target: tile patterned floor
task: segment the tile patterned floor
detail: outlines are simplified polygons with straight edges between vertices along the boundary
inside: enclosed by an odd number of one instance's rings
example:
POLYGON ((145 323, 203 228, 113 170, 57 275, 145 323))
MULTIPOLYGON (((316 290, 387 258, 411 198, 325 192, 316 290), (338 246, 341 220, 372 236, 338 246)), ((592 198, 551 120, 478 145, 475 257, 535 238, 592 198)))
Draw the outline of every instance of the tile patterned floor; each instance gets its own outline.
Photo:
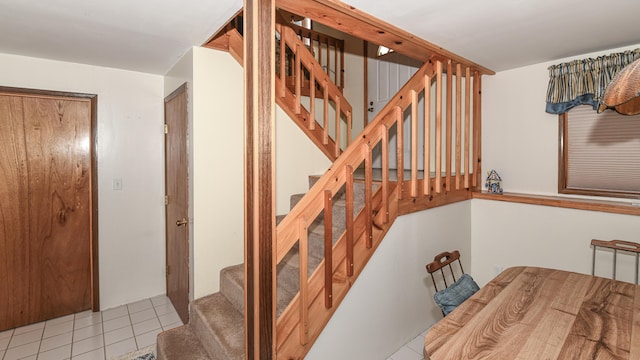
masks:
MULTIPOLYGON (((74 314, 6 331, 0 332, 0 360, 105 360, 155 344, 158 333, 182 325, 181 320, 167 297, 163 295, 95 313, 90 311, 74 314)), ((423 360, 423 349, 425 330, 390 356, 387 360, 423 360)))
POLYGON ((423 360, 424 339, 428 329, 427 329, 412 340, 399 349, 386 360, 423 360))
POLYGON ((155 344, 158 333, 181 325, 183 325, 173 306, 166 296, 163 295, 99 312, 86 311, 6 331, 0 332, 0 360, 16 360, 20 359, 31 360, 105 360, 155 344))

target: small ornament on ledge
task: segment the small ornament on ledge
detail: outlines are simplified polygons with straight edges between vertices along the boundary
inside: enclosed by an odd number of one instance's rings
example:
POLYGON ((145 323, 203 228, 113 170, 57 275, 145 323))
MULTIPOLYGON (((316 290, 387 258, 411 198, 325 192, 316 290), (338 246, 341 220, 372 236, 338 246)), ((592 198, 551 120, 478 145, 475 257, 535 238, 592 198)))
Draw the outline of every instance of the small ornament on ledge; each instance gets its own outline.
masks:
POLYGON ((487 189, 489 193, 498 194, 503 194, 503 190, 501 186, 501 182, 502 180, 501 178, 496 171, 492 169, 492 170, 488 171, 487 174, 488 175, 486 179, 485 186, 487 189))

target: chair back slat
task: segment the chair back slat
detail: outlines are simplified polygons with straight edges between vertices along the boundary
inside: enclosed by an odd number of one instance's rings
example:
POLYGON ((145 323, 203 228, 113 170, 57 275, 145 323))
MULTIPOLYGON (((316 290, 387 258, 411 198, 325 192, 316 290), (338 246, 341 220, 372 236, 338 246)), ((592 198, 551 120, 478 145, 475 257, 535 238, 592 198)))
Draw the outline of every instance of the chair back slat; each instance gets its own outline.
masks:
POLYGON ((453 269, 451 265, 453 262, 458 261, 459 267, 460 265, 461 274, 465 274, 460 260, 460 254, 458 250, 450 252, 444 252, 439 254, 435 256, 433 262, 426 265, 426 270, 431 276, 435 288, 437 292, 438 289, 435 278, 433 273, 440 271, 444 284, 445 289, 450 285, 447 282, 445 273, 443 269, 448 266, 451 273, 453 280, 452 284, 456 281, 456 277, 453 269))
POLYGON ((638 284, 638 273, 640 262, 640 244, 634 242, 619 240, 611 240, 607 241, 603 240, 592 239, 591 244, 593 246, 592 265, 592 275, 595 275, 596 249, 598 247, 608 248, 613 250, 613 267, 612 271, 614 280, 616 279, 617 261, 618 250, 635 253, 635 272, 634 274, 635 284, 638 284))

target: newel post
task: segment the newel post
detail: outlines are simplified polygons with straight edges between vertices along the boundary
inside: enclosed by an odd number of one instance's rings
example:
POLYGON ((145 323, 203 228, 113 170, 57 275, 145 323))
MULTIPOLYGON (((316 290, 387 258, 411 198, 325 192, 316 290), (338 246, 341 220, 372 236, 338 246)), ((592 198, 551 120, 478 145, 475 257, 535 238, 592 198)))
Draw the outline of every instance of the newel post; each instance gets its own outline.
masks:
POLYGON ((275 69, 274 53, 275 32, 274 28, 275 6, 274 0, 244 0, 244 11, 245 131, 245 320, 246 360, 270 360, 275 359, 275 225, 274 178, 274 137, 275 119, 274 115, 275 69))

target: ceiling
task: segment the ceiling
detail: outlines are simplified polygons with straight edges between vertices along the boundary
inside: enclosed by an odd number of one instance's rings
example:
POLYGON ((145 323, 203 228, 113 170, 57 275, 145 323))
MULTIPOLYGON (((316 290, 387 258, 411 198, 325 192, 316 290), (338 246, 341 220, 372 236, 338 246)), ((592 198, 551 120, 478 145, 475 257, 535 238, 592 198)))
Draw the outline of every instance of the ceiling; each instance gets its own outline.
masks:
MULTIPOLYGON (((640 43, 640 29, 637 22, 640 14, 640 0, 513 0, 390 0, 346 0, 347 3, 435 44, 493 70, 499 71, 576 55, 640 43)), ((242 0, 118 0, 98 1, 76 0, 0 0, 0 53, 14 54, 124 69, 164 75, 190 47, 202 44, 242 7, 242 0)))

